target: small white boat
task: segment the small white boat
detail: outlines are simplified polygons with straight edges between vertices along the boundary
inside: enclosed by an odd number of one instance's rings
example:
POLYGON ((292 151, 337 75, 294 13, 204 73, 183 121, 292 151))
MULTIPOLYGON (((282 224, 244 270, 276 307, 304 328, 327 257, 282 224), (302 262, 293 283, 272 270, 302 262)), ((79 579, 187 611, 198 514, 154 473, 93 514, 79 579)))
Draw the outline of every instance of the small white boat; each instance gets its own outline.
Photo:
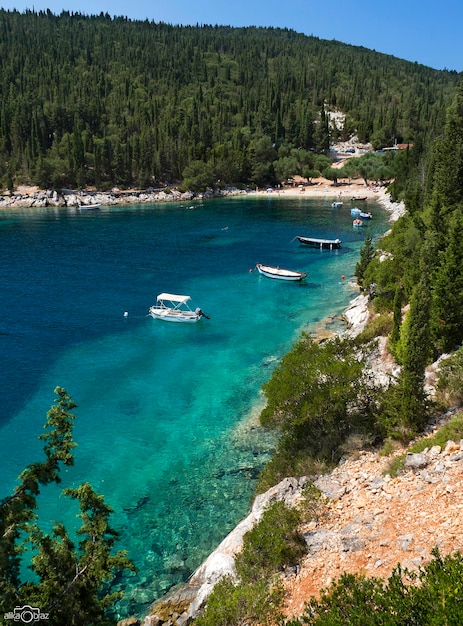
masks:
POLYGON ((187 303, 191 300, 190 296, 165 293, 157 295, 156 304, 149 308, 149 315, 155 319, 159 319, 174 322, 182 322, 193 323, 197 322, 203 317, 208 318, 199 307, 193 311, 187 303))
POLYGON ((289 270, 278 267, 271 266, 265 265, 258 263, 256 267, 259 273, 270 278, 283 280, 290 281, 300 281, 306 278, 307 274, 306 272, 302 272, 289 270))
POLYGON ((370 212, 360 212, 359 215, 360 218, 363 219, 372 219, 372 213, 370 212))
POLYGON ((354 217, 359 217, 361 214, 361 210, 359 208, 355 207, 351 209, 351 216, 354 217))
POLYGON ((341 208, 343 206, 343 202, 341 201, 336 201, 332 203, 331 207, 334 208, 341 208))
POLYGON ((80 211, 81 210, 95 210, 100 209, 100 205, 98 204, 88 204, 86 205, 81 205, 78 207, 80 211))

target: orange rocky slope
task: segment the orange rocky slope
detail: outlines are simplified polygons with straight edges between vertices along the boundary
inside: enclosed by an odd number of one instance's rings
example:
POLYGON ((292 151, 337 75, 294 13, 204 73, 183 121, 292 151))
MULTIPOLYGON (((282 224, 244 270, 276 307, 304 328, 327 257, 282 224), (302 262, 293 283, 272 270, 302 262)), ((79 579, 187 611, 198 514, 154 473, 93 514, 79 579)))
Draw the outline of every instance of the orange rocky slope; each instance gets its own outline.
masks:
POLYGON ((406 470, 395 479, 384 473, 391 459, 364 452, 355 460, 348 460, 328 475, 319 478, 316 483, 329 499, 322 519, 307 525, 304 530, 309 552, 298 573, 286 578, 285 583, 288 593, 285 610, 288 617, 301 614, 310 596, 318 596, 321 589, 326 587, 344 572, 387 578, 399 562, 409 569, 416 569, 430 560, 433 547, 438 546, 442 554, 463 549, 463 538, 461 522, 463 507, 463 440, 459 445, 449 441, 444 451, 437 446, 420 454, 407 455, 406 470))

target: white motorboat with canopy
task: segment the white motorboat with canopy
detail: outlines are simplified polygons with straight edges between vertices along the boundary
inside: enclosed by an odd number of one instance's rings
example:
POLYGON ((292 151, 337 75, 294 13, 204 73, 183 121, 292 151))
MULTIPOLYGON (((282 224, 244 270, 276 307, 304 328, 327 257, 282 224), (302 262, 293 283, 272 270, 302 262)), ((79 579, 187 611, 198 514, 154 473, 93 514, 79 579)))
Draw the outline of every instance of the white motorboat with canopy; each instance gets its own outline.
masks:
POLYGON ((185 295, 181 295, 166 293, 162 293, 157 296, 156 304, 149 308, 149 315, 155 319, 159 319, 167 321, 193 323, 197 322, 203 317, 209 318, 204 314, 200 308, 197 308, 193 311, 188 304, 192 297, 185 295))

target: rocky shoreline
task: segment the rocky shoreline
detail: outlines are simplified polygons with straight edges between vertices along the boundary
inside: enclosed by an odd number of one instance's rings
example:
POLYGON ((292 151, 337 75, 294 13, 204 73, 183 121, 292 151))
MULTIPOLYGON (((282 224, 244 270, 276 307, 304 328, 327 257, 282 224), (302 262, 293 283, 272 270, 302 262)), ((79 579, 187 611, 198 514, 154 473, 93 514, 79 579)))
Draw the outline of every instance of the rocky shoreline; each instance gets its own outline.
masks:
POLYGON ((93 191, 80 191, 63 189, 59 193, 55 190, 39 190, 35 188, 19 188, 17 192, 0 196, 0 207, 7 208, 25 208, 68 207, 72 208, 106 206, 179 202, 188 202, 192 200, 241 194, 247 192, 232 188, 217 192, 208 191, 202 194, 196 194, 190 191, 181 192, 176 189, 155 189, 122 191, 116 188, 109 192, 93 191))
MULTIPOLYGON (((136 190, 122 190, 115 188, 107 192, 92 190, 81 191, 68 189, 57 190, 41 190, 36 187, 19 186, 14 193, 8 192, 0 196, 0 209, 39 208, 53 207, 58 208, 89 208, 103 206, 108 207, 120 205, 150 204, 161 203, 186 203, 198 200, 250 195, 257 196, 268 196, 270 191, 245 189, 230 187, 218 190, 209 190, 198 194, 191 191, 181 192, 175 188, 136 190)), ((368 187, 358 184, 351 184, 348 190, 353 199, 359 194, 377 202, 390 213, 390 222, 394 221, 404 214, 405 208, 403 204, 392 202, 390 196, 384 187, 368 187)), ((303 196, 309 198, 330 198, 338 200, 342 197, 338 187, 320 182, 303 188, 304 192, 303 196)), ((278 197, 301 197, 301 189, 293 187, 279 189, 272 193, 278 197)))
MULTIPOLYGON (((295 478, 289 476, 263 494, 257 496, 247 517, 235 527, 193 574, 188 582, 158 600, 150 607, 148 615, 140 622, 132 618, 128 618, 135 621, 122 620, 118 626, 127 626, 140 624, 142 626, 185 626, 193 621, 205 607, 208 598, 217 582, 224 576, 236 577, 234 559, 242 548, 244 535, 260 520, 266 507, 272 501, 283 501, 289 506, 294 506, 301 500, 303 486, 309 481, 308 477, 295 478)), ((368 296, 360 294, 349 303, 342 316, 346 326, 345 333, 355 338, 365 327, 369 321, 368 296)))

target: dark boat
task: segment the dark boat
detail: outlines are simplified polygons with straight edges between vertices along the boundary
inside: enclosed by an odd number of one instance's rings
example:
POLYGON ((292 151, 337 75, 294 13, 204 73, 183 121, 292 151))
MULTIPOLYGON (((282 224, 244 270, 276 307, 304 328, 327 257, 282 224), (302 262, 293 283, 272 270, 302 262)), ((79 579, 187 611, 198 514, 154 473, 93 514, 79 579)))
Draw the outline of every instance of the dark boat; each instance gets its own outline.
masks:
POLYGON ((335 249, 340 247, 342 243, 340 239, 326 239, 298 236, 296 237, 300 243, 313 247, 317 247, 321 249, 323 248, 328 249, 335 249))

